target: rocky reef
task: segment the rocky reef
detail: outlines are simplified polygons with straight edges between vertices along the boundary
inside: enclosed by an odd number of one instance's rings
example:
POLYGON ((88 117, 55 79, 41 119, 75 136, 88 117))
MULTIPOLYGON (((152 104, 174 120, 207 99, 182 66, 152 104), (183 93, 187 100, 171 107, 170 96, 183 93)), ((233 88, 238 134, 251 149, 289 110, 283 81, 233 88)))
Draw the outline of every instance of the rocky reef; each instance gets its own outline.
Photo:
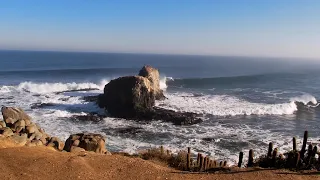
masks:
POLYGON ((167 122, 171 122, 176 125, 185 125, 198 123, 202 121, 196 113, 177 112, 157 107, 154 107, 156 100, 163 100, 165 97, 160 87, 159 71, 151 66, 144 66, 140 71, 138 76, 130 76, 120 77, 111 81, 105 85, 104 94, 99 95, 98 99, 98 103, 101 108, 105 108, 111 116, 120 118, 137 120, 142 121, 161 120, 167 122))

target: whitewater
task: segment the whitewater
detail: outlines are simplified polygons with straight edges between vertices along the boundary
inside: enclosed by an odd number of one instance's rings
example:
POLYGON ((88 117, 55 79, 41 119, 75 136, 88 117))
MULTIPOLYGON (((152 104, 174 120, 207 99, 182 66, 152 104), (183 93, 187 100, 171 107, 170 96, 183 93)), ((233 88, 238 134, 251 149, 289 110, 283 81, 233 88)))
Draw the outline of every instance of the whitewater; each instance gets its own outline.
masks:
MULTIPOLYGON (((103 93, 104 85, 111 80, 102 80, 97 84, 91 82, 81 83, 43 83, 23 82, 15 86, 0 86, 1 105, 14 106, 22 107, 43 127, 50 133, 61 138, 66 139, 70 133, 75 133, 80 131, 84 131, 102 133, 107 136, 109 149, 134 153, 142 149, 164 145, 175 152, 183 148, 192 146, 194 151, 202 151, 212 156, 217 159, 227 160, 231 163, 235 163, 238 152, 231 149, 219 147, 219 144, 232 143, 238 143, 226 137, 232 137, 236 135, 244 143, 248 143, 256 138, 262 139, 263 144, 273 141, 280 146, 282 151, 288 150, 291 145, 287 143, 291 137, 283 137, 279 141, 280 132, 277 138, 267 130, 253 128, 247 125, 241 125, 231 126, 223 123, 215 122, 210 122, 211 116, 221 119, 222 118, 253 115, 292 115, 298 111, 298 106, 293 102, 298 101, 306 104, 310 102, 316 104, 317 100, 312 95, 306 94, 296 97, 292 97, 289 102, 276 104, 254 103, 235 97, 226 95, 204 95, 182 92, 171 93, 166 91, 167 87, 166 80, 174 81, 174 78, 161 78, 161 87, 165 92, 166 100, 162 101, 157 101, 156 106, 177 111, 201 113, 206 121, 203 125, 183 126, 174 126, 170 124, 159 121, 143 124, 122 119, 105 118, 103 122, 98 124, 87 122, 68 122, 68 118, 74 115, 85 115, 92 112, 104 114, 104 110, 100 109, 95 103, 89 102, 85 102, 82 97, 92 95, 103 93), (31 109, 29 106, 36 103, 50 103, 52 106, 40 109, 31 109), (139 133, 133 134, 121 134, 119 137, 119 131, 131 129, 139 133), (153 139, 151 134, 157 135, 160 139, 153 139)), ((253 144, 258 154, 265 153, 265 147, 253 144)), ((233 147, 240 151, 240 148, 233 147)))

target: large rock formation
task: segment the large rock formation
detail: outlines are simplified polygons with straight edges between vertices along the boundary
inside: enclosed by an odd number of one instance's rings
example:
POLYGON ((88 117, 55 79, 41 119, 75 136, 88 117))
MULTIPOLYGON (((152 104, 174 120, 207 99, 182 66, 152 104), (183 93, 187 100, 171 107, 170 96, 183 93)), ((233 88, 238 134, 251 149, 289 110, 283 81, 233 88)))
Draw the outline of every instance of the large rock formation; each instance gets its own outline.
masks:
POLYGON ((98 153, 104 154, 108 154, 109 153, 105 148, 105 139, 102 135, 98 134, 88 133, 80 133, 76 134, 70 135, 70 137, 66 140, 64 148, 64 150, 65 150, 69 152, 90 151, 92 151, 98 153))
POLYGON ((140 76, 146 77, 150 82, 152 88, 154 92, 155 98, 157 100, 163 100, 165 97, 163 93, 163 90, 160 89, 160 75, 158 69, 156 69, 148 65, 146 65, 140 70, 139 75, 140 76))
POLYGON ((111 81, 106 85, 105 84, 104 93, 98 97, 98 103, 101 108, 105 108, 111 116, 116 117, 141 121, 160 120, 172 123, 178 125, 182 125, 193 124, 201 122, 201 119, 197 118, 197 114, 191 113, 177 112, 165 109, 159 108, 154 107, 156 99, 162 99, 164 96, 159 84, 159 74, 158 70, 153 68, 149 66, 144 66, 141 70, 139 74, 141 76, 133 76, 121 77, 111 81))
POLYGON ((142 112, 150 111, 155 103, 155 96, 149 80, 147 78, 140 76, 129 76, 125 77, 121 77, 117 79, 112 80, 105 86, 104 91, 104 95, 99 98, 99 104, 101 107, 105 107, 112 116, 124 118, 133 118, 138 116, 142 112))

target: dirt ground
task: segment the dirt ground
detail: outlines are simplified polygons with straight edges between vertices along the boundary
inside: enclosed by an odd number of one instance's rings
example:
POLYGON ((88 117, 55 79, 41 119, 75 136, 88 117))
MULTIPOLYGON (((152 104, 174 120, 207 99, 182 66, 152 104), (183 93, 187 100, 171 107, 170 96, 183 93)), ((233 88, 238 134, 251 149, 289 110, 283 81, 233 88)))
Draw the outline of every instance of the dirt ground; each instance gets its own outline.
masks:
POLYGON ((59 179, 63 180, 70 179, 98 179, 123 180, 148 179, 152 180, 157 179, 193 179, 197 180, 202 179, 218 180, 245 179, 266 179, 270 180, 275 179, 295 179, 299 180, 320 179, 320 172, 303 172, 298 173, 285 170, 255 169, 244 169, 232 168, 230 172, 208 173, 194 173, 182 172, 171 168, 165 167, 159 163, 155 163, 138 158, 127 157, 120 155, 102 155, 88 152, 76 153, 59 152, 46 147, 16 147, 11 143, 0 142, 0 176, 2 180, 13 179, 37 179, 42 180, 59 179))

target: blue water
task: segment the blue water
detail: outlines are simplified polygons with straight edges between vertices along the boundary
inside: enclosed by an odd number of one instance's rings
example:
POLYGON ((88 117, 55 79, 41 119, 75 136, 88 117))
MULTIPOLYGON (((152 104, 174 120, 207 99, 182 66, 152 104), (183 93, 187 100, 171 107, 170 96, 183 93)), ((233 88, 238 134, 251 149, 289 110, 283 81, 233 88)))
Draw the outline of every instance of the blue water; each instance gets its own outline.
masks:
POLYGON ((294 102, 297 101, 305 103, 311 102, 315 104, 320 97, 320 60, 245 57, 209 56, 164 55, 140 54, 94 53, 46 52, 0 51, 0 106, 19 106, 26 110, 46 131, 63 139, 71 133, 86 131, 101 133, 107 136, 108 148, 114 151, 126 151, 132 153, 144 148, 163 145, 173 150, 190 147, 219 159, 224 159, 234 163, 240 150, 245 151, 251 148, 255 149, 258 155, 266 151, 268 143, 272 141, 283 151, 291 148, 291 140, 292 136, 302 137, 304 130, 309 130, 310 142, 318 143, 320 138, 320 107, 297 107, 294 102), (164 101, 157 102, 157 106, 180 111, 188 111, 202 114, 205 121, 201 124, 189 126, 177 126, 159 121, 144 124, 110 117, 99 123, 87 122, 76 122, 68 119, 71 115, 92 112, 105 113, 93 103, 89 103, 82 100, 82 96, 101 94, 105 84, 112 79, 126 75, 136 75, 142 66, 147 64, 151 65, 159 69, 161 76, 161 85, 168 99, 164 101), (37 109, 30 108, 34 103, 51 103, 55 106, 37 109), (83 90, 78 92, 65 92, 71 90, 83 90))

